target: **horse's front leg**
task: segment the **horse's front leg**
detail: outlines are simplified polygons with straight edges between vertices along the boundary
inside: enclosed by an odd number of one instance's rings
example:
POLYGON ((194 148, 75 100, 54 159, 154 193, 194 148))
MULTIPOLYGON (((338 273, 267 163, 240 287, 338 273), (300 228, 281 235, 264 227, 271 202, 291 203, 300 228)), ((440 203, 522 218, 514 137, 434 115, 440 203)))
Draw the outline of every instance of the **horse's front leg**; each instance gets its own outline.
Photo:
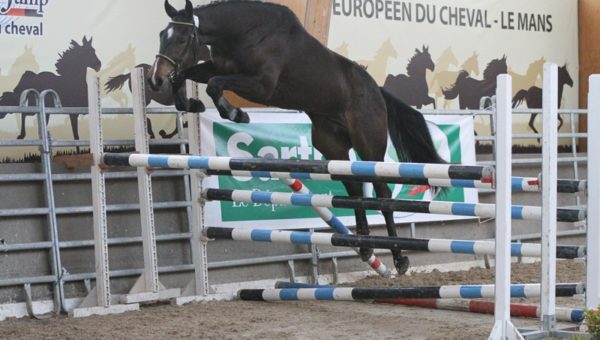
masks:
POLYGON ((202 112, 206 109, 204 105, 199 99, 188 98, 185 89, 185 81, 188 79, 201 83, 207 83, 209 79, 215 75, 216 73, 213 63, 210 60, 201 64, 198 64, 184 70, 176 74, 170 79, 176 108, 181 111, 192 112, 202 112))
POLYGON ((262 70, 258 76, 249 76, 244 74, 240 74, 221 76, 216 76, 210 79, 207 85, 207 92, 215 102, 222 117, 237 122, 248 122, 249 118, 246 112, 232 105, 223 98, 223 91, 226 90, 232 91, 244 98, 260 104, 267 104, 273 95, 278 77, 278 73, 275 71, 262 70))
MULTIPOLYGON (((406 273, 410 265, 408 257, 402 255, 402 249, 397 249, 395 250, 391 250, 394 264, 399 275, 402 275, 406 273)), ((397 232, 395 223, 392 211, 382 211, 385 221, 387 230, 389 236, 393 237, 397 237, 397 232)), ((386 183, 373 183, 374 188, 378 197, 385 198, 391 198, 391 191, 386 183)))
POLYGON ((427 97, 426 104, 424 105, 432 104, 434 111, 436 108, 436 101, 435 99, 431 97, 427 97))

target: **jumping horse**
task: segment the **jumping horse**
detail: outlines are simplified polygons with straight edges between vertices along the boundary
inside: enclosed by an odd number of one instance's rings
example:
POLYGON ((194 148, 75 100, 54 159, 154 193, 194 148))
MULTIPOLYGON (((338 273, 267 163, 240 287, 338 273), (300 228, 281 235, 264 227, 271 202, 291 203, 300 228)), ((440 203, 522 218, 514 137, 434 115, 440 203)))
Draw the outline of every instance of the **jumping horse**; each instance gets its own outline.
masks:
MULTIPOLYGON (((304 111, 312 121, 312 144, 329 160, 347 160, 352 147, 364 161, 383 161, 386 149, 388 132, 401 160, 424 163, 445 163, 437 153, 423 116, 378 86, 371 76, 359 65, 331 51, 307 33, 291 10, 281 5, 251 1, 238 1, 216 2, 196 8, 187 0, 185 9, 178 11, 165 0, 165 10, 171 20, 160 34, 160 48, 150 72, 150 84, 158 89, 164 81, 170 81, 176 94, 175 103, 178 110, 200 112, 205 108, 201 102, 187 99, 181 90, 186 79, 208 84, 206 91, 213 101, 221 117, 236 122, 250 122, 247 113, 231 104, 223 96, 223 90, 230 90, 251 101, 270 106, 304 111), (211 47, 211 59, 201 64, 192 63, 202 43, 211 47)), ((365 209, 357 209, 355 213, 358 234, 369 235, 365 209)), ((409 266, 408 258, 402 255, 399 249, 392 252, 397 273, 404 274, 409 266)), ((348 181, 343 183, 350 196, 363 196, 362 183, 348 181)), ((382 211, 389 236, 397 235, 392 211, 382 211)), ((390 188, 384 183, 373 183, 377 197, 391 198, 390 188)), ((372 254, 372 249, 360 248, 361 257, 365 260, 372 254)))

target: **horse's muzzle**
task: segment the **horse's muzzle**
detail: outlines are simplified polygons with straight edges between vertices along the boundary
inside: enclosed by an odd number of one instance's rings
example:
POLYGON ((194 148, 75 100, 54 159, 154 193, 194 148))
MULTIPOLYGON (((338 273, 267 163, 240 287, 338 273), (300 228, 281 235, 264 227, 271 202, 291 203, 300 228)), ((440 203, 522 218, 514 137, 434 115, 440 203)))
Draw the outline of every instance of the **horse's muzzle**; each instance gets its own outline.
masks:
POLYGON ((159 91, 162 87, 163 83, 171 72, 173 71, 173 67, 168 63, 164 62, 161 58, 156 58, 156 59, 148 74, 148 78, 151 89, 155 91, 159 91))

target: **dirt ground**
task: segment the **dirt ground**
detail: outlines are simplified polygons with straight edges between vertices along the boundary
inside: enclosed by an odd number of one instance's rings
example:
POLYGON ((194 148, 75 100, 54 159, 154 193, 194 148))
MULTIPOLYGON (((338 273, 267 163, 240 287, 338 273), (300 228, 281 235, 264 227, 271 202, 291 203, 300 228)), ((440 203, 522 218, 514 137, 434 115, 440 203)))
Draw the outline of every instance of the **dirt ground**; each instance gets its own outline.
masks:
MULTIPOLYGON (((175 339, 183 338, 206 339, 330 339, 334 338, 357 339, 486 339, 494 323, 493 315, 477 314, 362 302, 279 302, 273 303, 233 301, 188 304, 184 306, 156 305, 143 307, 141 311, 118 315, 76 319, 64 317, 57 317, 45 320, 23 319, 9 319, 0 323, 0 338, 15 339, 175 339)), ((351 285, 360 287, 413 286, 493 283, 493 270, 475 268, 467 271, 418 273, 388 281, 375 277, 368 277, 351 285)), ((584 280, 584 266, 582 262, 560 261, 557 267, 557 282, 580 282, 584 280)), ((539 282, 539 264, 516 264, 512 267, 514 283, 524 283, 539 282)), ((583 306, 583 297, 557 298, 559 306, 583 306)), ((536 327, 539 323, 534 319, 513 318, 513 323, 520 327, 536 327)), ((529 303, 535 301, 515 299, 515 302, 529 303)))

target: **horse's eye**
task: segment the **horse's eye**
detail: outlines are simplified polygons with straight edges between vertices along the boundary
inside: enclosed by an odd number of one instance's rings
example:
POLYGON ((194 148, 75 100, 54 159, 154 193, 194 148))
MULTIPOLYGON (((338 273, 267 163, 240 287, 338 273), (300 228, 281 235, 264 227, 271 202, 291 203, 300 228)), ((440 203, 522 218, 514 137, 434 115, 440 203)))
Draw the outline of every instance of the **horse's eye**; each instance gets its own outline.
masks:
POLYGON ((179 44, 183 44, 186 43, 187 40, 184 38, 180 38, 177 40, 179 44))

